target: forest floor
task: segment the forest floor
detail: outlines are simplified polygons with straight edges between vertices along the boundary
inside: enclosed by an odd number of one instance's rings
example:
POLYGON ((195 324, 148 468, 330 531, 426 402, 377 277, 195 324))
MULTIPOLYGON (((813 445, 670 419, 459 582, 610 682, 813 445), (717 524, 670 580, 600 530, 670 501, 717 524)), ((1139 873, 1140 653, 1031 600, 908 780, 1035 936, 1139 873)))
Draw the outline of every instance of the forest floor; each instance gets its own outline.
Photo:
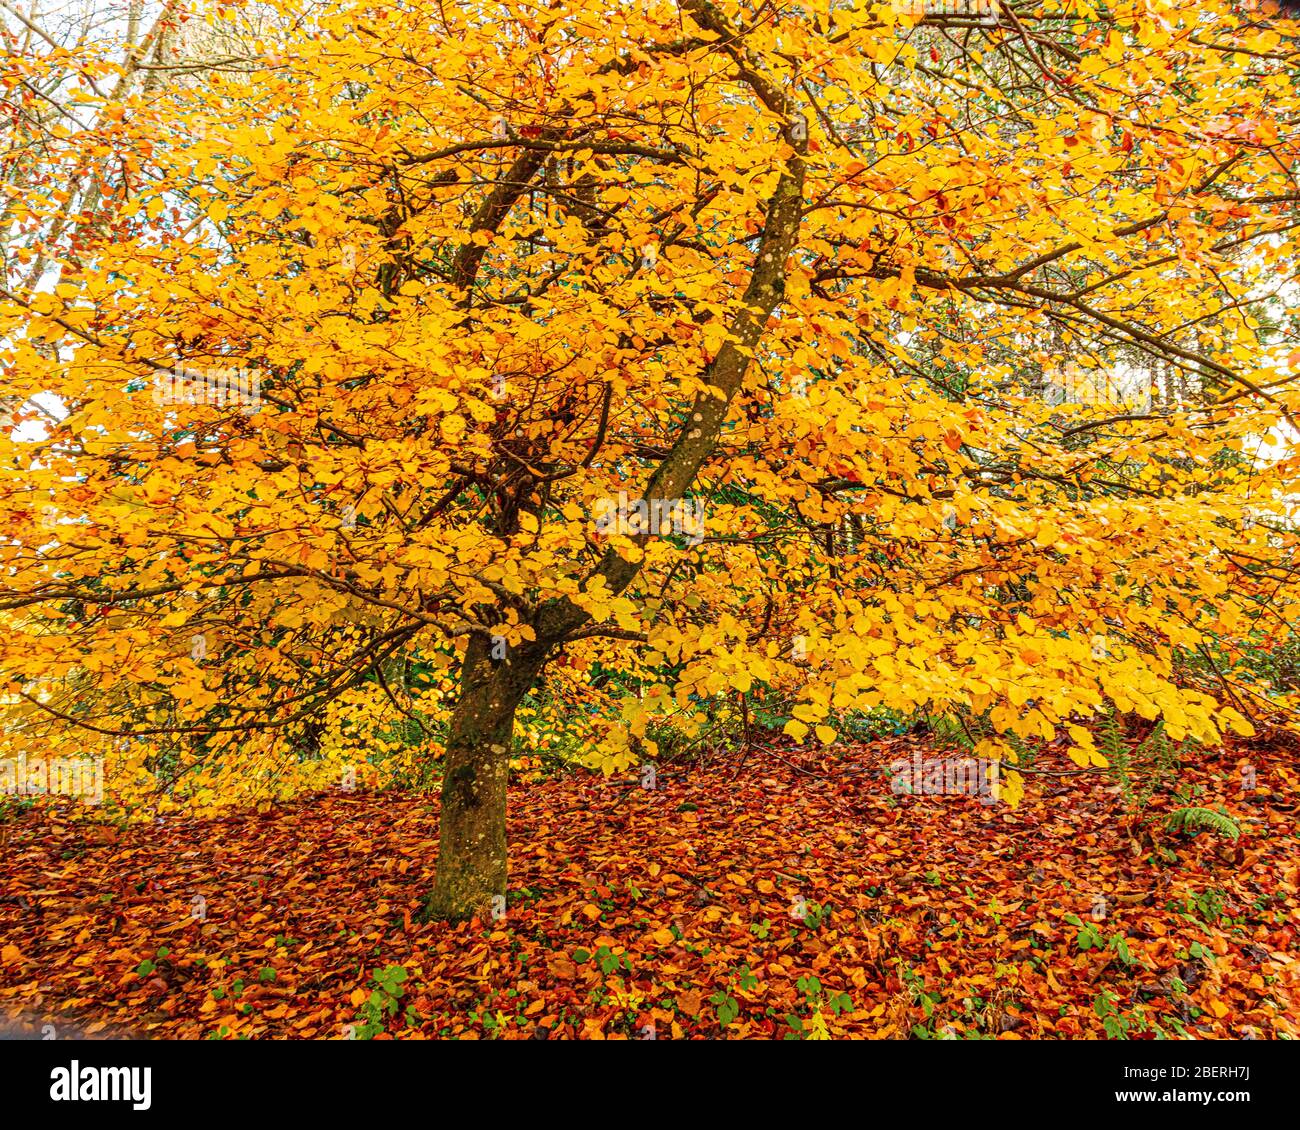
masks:
POLYGON ((172 818, 119 831, 34 807, 0 825, 0 1016, 36 1034, 212 1038, 627 1038, 775 1037, 964 1038, 1273 1038, 1300 1035, 1299 764, 1294 747, 1258 739, 1185 758, 1179 781, 1187 801, 1157 794, 1139 818, 1104 776, 1076 773, 1064 755, 1041 757, 1018 810, 968 797, 892 795, 883 769, 919 747, 908 735, 811 752, 780 743, 677 772, 660 771, 654 790, 576 772, 512 788, 510 902, 503 919, 450 926, 418 920, 436 856, 437 804, 432 798, 341 792, 222 819, 172 818), (1227 810, 1241 838, 1168 831, 1163 815, 1183 803, 1227 810))

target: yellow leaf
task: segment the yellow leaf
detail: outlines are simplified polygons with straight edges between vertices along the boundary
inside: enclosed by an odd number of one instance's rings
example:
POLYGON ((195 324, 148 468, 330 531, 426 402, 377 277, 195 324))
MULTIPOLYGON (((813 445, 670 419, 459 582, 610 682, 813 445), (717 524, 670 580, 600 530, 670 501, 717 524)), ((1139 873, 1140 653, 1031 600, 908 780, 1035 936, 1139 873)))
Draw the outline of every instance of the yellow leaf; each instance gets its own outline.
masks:
POLYGON ((783 728, 783 732, 794 739, 795 741, 802 742, 809 732, 809 727, 805 724, 795 719, 790 719, 783 728))
POLYGON ((1034 539, 1035 544, 1043 548, 1049 548, 1059 542, 1061 537, 1061 532, 1055 525, 1049 522, 1045 522, 1040 525, 1034 539))
POLYGON ((1091 764, 1091 751, 1081 748, 1076 745, 1072 745, 1067 751, 1068 756, 1077 765, 1082 768, 1088 768, 1091 764))

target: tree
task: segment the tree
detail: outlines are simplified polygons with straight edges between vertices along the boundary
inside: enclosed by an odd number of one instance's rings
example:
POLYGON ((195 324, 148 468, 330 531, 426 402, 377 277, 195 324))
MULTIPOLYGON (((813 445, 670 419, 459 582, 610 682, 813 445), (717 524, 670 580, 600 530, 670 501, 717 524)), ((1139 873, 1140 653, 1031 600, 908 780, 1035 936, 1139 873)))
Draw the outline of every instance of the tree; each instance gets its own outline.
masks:
MULTIPOLYGON (((136 100, 113 130, 67 129, 58 145, 78 160, 109 151, 118 174, 111 213, 75 251, 53 240, 63 279, 53 291, 11 283, 0 307, 7 393, 24 405, 5 422, 5 670, 24 741, 108 743, 122 793, 148 786, 195 804, 257 796, 293 767, 311 784, 339 770, 318 738, 332 705, 412 717, 444 772, 433 913, 467 916, 506 892, 506 783, 517 712, 544 672, 549 693, 596 704, 589 763, 614 772, 657 753, 656 726, 694 735, 711 696, 792 693, 791 736, 831 742, 845 713, 886 708, 949 717, 1003 767, 1004 796, 1017 801, 1023 747, 1067 733, 1080 766, 1102 765, 1085 720, 1107 702, 1207 744, 1246 722, 1257 694, 1232 664, 1295 601, 1288 483, 1295 470, 1294 326, 1275 310, 1295 283, 1296 41, 1287 26, 1227 5, 1182 12, 1146 2, 1058 10, 1015 2, 948 15, 828 3, 399 5, 336 4, 276 13, 260 68, 136 100), (1148 396, 1157 373, 1178 375, 1178 395, 1148 396), (595 669, 620 674, 593 693, 595 669)), ((52 224, 67 211, 60 193, 25 187, 21 207, 52 224)))

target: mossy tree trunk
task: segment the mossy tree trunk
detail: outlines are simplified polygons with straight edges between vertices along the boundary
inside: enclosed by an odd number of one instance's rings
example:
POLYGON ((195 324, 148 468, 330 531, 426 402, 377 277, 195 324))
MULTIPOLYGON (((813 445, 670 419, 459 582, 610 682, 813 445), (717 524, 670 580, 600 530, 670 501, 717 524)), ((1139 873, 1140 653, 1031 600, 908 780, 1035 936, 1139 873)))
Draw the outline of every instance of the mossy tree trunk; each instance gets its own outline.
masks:
POLYGON ((468 643, 461 674, 461 695, 453 714, 444 762, 436 883, 427 901, 427 913, 436 918, 455 920, 491 913, 496 898, 504 899, 507 881, 507 793, 510 752, 516 709, 532 685, 544 661, 546 648, 535 646, 505 649, 503 658, 494 659, 492 642, 476 635, 468 643))

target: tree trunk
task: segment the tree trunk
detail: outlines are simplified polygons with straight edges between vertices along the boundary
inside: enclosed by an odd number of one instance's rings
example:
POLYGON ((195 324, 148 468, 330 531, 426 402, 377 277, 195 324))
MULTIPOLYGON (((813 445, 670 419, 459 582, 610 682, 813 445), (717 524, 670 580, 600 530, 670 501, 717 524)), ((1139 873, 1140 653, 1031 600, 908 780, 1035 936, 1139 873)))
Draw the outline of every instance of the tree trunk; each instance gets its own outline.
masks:
POLYGON ((444 762, 437 871, 434 887, 425 904, 429 916, 453 921, 492 912, 494 905, 504 911, 507 876, 506 830, 508 765, 516 708, 528 691, 545 659, 545 649, 534 645, 506 650, 503 659, 493 659, 493 643, 477 635, 469 640, 461 673, 461 695, 453 714, 444 762))

